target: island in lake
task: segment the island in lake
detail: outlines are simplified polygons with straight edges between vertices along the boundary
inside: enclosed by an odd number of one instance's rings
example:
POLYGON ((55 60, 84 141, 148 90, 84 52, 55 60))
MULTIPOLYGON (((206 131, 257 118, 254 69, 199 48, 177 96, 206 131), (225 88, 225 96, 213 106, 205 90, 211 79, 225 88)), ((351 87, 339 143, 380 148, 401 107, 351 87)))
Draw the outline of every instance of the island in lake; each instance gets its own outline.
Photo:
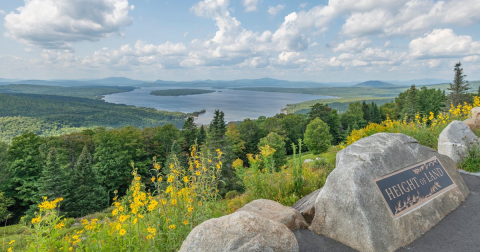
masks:
POLYGON ((150 95, 161 96, 177 96, 192 95, 201 94, 212 93, 216 91, 214 90, 194 89, 166 89, 164 90, 158 90, 152 91, 151 90, 150 95))

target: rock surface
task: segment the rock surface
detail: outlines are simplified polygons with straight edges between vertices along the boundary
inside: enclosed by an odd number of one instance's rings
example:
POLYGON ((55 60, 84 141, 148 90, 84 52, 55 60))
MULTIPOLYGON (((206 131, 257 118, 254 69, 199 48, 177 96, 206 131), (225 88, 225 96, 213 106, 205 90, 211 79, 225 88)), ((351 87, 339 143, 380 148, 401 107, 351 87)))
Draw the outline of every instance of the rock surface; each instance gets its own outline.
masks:
POLYGON ((473 119, 469 118, 465 120, 464 121, 467 125, 472 131, 478 129, 480 129, 480 118, 479 120, 475 120, 473 119))
POLYGON ((462 156, 464 156, 467 149, 472 145, 474 141, 478 141, 478 138, 467 125, 465 122, 457 121, 453 121, 442 131, 438 139, 438 152, 449 157, 458 164, 462 160, 462 156))
POLYGON ((306 159, 305 158, 304 163, 308 163, 313 161, 313 159, 306 159))
POLYGON ((257 214, 241 211, 219 218, 210 219, 204 222, 193 229, 183 243, 179 251, 182 252, 189 252, 193 251, 200 252, 216 252, 225 251, 248 252, 252 251, 256 252, 271 251, 278 252, 294 252, 299 250, 299 246, 293 233, 285 225, 262 217, 257 214))
POLYGON ((480 120, 480 107, 474 107, 476 108, 472 108, 471 113, 471 115, 472 113, 471 118, 475 120, 480 120))
POLYGON ((265 218, 282 223, 291 230, 302 228, 305 229, 309 227, 303 216, 297 211, 291 207, 284 206, 277 202, 271 200, 263 199, 258 199, 247 204, 241 208, 237 210, 237 212, 242 211, 253 213, 265 218))
POLYGON ((292 208, 298 211, 304 218, 307 223, 307 224, 311 224, 312 221, 315 215, 315 201, 318 195, 321 190, 321 188, 320 188, 299 200, 292 207, 292 208))
POLYGON ((372 136, 359 140, 338 153, 336 168, 328 177, 325 185, 319 193, 315 203, 316 213, 313 221, 309 229, 341 242, 360 251, 393 251, 410 243, 430 229, 464 201, 469 192, 454 163, 451 159, 436 152, 432 149, 418 144, 417 140, 402 134, 379 133, 372 136), (456 186, 449 190, 429 200, 398 218, 394 218, 385 204, 383 197, 376 186, 374 180, 417 163, 422 162, 434 156, 438 158, 456 186))

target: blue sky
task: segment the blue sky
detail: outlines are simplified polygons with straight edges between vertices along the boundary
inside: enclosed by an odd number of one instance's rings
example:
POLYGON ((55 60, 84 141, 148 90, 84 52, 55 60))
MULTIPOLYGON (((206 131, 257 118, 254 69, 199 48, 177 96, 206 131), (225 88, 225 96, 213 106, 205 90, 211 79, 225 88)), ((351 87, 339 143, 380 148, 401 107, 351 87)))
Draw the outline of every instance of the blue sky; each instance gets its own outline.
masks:
POLYGON ((469 80, 480 80, 480 0, 332 0, 328 1, 210 0, 196 1, 114 0, 11 0, 0 2, 0 16, 4 22, 0 29, 0 78, 47 79, 101 78, 115 76, 146 80, 176 80, 262 78, 267 77, 291 80, 306 80, 318 82, 380 80, 405 80, 421 78, 435 78, 452 79, 454 62, 461 61, 469 80))

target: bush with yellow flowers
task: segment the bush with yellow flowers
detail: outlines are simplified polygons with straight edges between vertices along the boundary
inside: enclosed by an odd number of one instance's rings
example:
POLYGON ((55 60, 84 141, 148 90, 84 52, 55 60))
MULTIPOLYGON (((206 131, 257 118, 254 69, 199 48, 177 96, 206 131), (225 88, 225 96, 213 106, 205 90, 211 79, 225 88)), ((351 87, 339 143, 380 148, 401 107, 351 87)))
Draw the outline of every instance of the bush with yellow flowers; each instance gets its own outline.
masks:
POLYGON ((39 205, 40 214, 31 220, 32 234, 28 248, 39 251, 177 251, 193 227, 212 217, 216 217, 220 213, 215 212, 215 205, 219 197, 217 188, 222 167, 221 157, 223 153, 218 149, 213 156, 208 152, 197 152, 197 147, 193 145, 187 168, 181 167, 177 158, 175 156, 169 167, 169 174, 162 178, 161 166, 153 160, 152 178, 142 179, 134 167, 132 173, 133 179, 126 196, 121 199, 115 197, 110 218, 101 219, 81 220, 82 229, 71 232, 61 237, 60 231, 64 226, 57 212, 52 211, 61 199, 53 201, 45 201, 39 205), (154 185, 155 191, 147 191, 144 184, 147 180, 154 185))
POLYGON ((380 124, 371 123, 364 128, 352 131, 342 146, 344 148, 360 139, 380 132, 401 133, 408 135, 418 140, 420 144, 436 149, 437 149, 438 140, 438 136, 449 123, 455 120, 464 120, 469 117, 473 107, 480 107, 480 97, 474 97, 474 101, 473 104, 460 104, 455 108, 452 104, 449 111, 440 113, 436 115, 432 112, 427 115, 422 116, 418 113, 416 113, 415 118, 409 121, 408 117, 398 120, 393 121, 389 118, 380 124))
MULTIPOLYGON (((251 154, 247 155, 250 167, 245 169, 242 159, 238 159, 232 164, 238 177, 244 182, 245 188, 245 193, 228 200, 228 211, 233 212, 248 203, 256 199, 268 199, 273 200, 288 206, 292 205, 301 198, 323 186, 326 180, 329 170, 326 166, 319 167, 313 167, 302 163, 301 158, 301 143, 300 141, 299 153, 293 156, 293 164, 289 166, 284 166, 277 172, 274 166, 273 155, 276 150, 267 145, 260 147, 260 154, 255 156, 251 154)), ((293 145, 294 153, 298 147, 293 145)))

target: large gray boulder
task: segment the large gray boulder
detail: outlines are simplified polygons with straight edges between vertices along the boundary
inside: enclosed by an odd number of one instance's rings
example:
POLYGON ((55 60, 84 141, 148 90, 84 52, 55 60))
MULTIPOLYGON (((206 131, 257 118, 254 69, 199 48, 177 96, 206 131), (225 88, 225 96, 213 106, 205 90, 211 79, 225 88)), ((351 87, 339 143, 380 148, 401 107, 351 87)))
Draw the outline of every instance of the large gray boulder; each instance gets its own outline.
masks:
POLYGON ((244 211, 240 211, 220 218, 209 219, 193 229, 184 241, 179 251, 182 252, 189 252, 193 251, 200 252, 218 252, 222 251, 251 252, 249 251, 260 252, 268 251, 275 252, 292 252, 299 251, 299 247, 293 232, 284 225, 280 223, 260 216, 256 214, 244 211))
POLYGON ((311 224, 312 221, 315 215, 315 202, 318 195, 321 190, 321 188, 320 188, 304 197, 295 203, 292 207, 294 209, 298 211, 304 218, 307 223, 307 224, 311 224))
POLYGON ((454 163, 451 159, 438 153, 433 149, 420 145, 414 138, 401 134, 379 133, 372 136, 359 140, 338 153, 337 158, 336 168, 328 177, 325 185, 317 197, 315 205, 316 211, 314 219, 309 229, 341 242, 359 251, 393 251, 412 242, 435 225, 464 201, 469 192, 454 163), (399 217, 394 217, 386 205, 386 201, 377 187, 374 180, 391 175, 395 172, 424 161, 436 156, 456 186, 427 200, 399 217))
POLYGON ((284 206, 277 202, 271 200, 263 199, 259 199, 251 202, 247 204, 241 208, 236 211, 244 211, 254 213, 271 220, 279 222, 283 224, 291 230, 299 229, 300 228, 307 229, 308 225, 303 216, 297 211, 291 207, 284 206))
POLYGON ((461 161, 463 156, 466 154, 466 150, 472 146, 474 142, 478 142, 478 138, 472 131, 466 123, 461 121, 453 121, 442 131, 438 139, 438 152, 449 157, 457 163, 461 161))

